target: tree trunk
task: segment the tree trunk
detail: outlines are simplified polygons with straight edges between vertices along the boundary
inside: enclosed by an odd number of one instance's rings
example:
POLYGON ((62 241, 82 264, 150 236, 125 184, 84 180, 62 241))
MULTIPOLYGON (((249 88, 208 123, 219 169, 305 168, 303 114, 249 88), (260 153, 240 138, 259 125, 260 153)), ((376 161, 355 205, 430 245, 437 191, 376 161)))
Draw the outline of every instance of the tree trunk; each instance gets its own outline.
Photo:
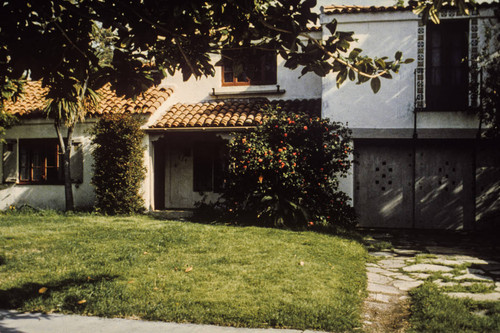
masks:
POLYGON ((56 122, 55 126, 61 149, 61 153, 63 154, 64 185, 65 191, 65 211, 74 211, 74 201, 73 197, 71 177, 70 170, 70 162, 72 142, 72 137, 73 133, 74 125, 68 126, 67 139, 65 143, 60 128, 60 124, 56 122))

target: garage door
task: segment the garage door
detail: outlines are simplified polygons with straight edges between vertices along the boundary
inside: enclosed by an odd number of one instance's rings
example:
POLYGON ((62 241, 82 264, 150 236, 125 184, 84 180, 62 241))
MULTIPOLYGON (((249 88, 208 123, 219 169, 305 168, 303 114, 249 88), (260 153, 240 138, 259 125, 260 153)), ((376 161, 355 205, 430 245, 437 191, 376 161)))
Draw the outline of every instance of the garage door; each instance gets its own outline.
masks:
POLYGON ((355 192, 354 199, 355 206, 360 222, 360 226, 371 227, 438 229, 448 229, 453 230, 472 229, 478 226, 481 219, 488 222, 481 223, 489 228, 494 225, 500 211, 500 161, 490 156, 498 156, 494 146, 478 149, 476 162, 474 148, 471 142, 460 140, 449 141, 441 140, 418 141, 414 148, 412 141, 398 140, 385 141, 381 140, 355 141, 356 163, 354 169, 355 192))
POLYGON ((355 141, 356 162, 354 166, 355 174, 355 194, 354 199, 355 207, 361 226, 370 227, 388 227, 411 228, 413 223, 411 218, 412 214, 412 149, 408 142, 402 142, 397 145, 391 145, 383 141, 369 142, 361 142, 355 141))

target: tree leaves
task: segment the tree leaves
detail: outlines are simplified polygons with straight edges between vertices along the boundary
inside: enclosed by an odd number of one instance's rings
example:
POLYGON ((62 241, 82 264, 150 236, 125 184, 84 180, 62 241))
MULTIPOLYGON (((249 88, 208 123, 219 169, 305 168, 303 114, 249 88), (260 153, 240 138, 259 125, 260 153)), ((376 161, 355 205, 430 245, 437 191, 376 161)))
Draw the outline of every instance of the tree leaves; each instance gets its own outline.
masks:
POLYGON ((379 91, 381 86, 381 82, 379 78, 377 77, 375 78, 374 78, 370 81, 370 85, 373 92, 376 93, 379 91))
POLYGON ((458 9, 458 13, 461 15, 469 15, 471 10, 476 4, 475 0, 420 0, 416 1, 413 7, 413 12, 418 15, 422 15, 422 21, 426 24, 430 18, 435 25, 440 23, 439 15, 438 15, 443 6, 452 6, 458 9))
POLYGON ((329 23, 328 23, 324 26, 329 30, 332 35, 334 35, 336 32, 337 26, 337 22, 335 19, 333 20, 329 23))

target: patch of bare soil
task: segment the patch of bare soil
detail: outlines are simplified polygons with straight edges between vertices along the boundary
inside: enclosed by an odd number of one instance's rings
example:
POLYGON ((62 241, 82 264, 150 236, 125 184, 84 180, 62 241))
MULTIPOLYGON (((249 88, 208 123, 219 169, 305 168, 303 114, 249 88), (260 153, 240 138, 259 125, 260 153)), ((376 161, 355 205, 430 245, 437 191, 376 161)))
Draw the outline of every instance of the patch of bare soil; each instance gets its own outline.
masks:
POLYGON ((379 302, 367 299, 364 304, 364 317, 363 330, 368 333, 401 333, 406 332, 409 327, 409 301, 406 299, 402 300, 394 299, 389 303, 379 302))

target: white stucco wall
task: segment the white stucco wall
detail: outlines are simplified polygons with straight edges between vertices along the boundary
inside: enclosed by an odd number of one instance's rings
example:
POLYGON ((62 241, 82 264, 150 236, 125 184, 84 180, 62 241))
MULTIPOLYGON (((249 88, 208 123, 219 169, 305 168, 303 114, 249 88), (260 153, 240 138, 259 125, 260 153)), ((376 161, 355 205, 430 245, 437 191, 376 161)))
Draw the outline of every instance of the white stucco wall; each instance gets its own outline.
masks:
MULTIPOLYGON (((12 205, 18 207, 25 204, 38 208, 64 210, 65 200, 64 189, 64 185, 35 185, 13 184, 0 184, 0 210, 8 209, 12 205)), ((83 147, 83 182, 80 184, 73 184, 74 203, 76 208, 88 208, 93 206, 95 197, 93 189, 90 183, 93 160, 90 151, 90 137, 86 132, 92 125, 91 121, 84 124, 78 124, 74 131, 73 140, 82 142, 83 147)), ((21 125, 16 126, 6 131, 5 139, 31 139, 56 138, 56 133, 54 127, 53 122, 49 120, 44 119, 40 120, 24 120, 21 125)), ((17 150, 20 145, 16 145, 17 150)))
MULTIPOLYGON (((212 77, 203 77, 199 79, 191 77, 188 81, 184 82, 180 74, 164 79, 163 84, 174 88, 174 94, 169 101, 172 103, 180 102, 185 103, 197 103, 201 101, 208 101, 216 99, 229 98, 239 98, 266 97, 271 100, 280 99, 300 99, 321 98, 321 78, 315 75, 310 73, 300 78, 300 70, 290 70, 284 67, 284 60, 278 56, 277 62, 278 66, 277 71, 277 84, 273 85, 244 86, 226 87, 222 87, 222 75, 220 66, 215 66, 216 74, 212 77), (280 86, 280 90, 286 90, 284 94, 247 95, 248 92, 258 92, 262 91, 277 90, 276 85, 280 86), (211 96, 214 88, 218 96, 211 96), (232 95, 239 92, 242 95, 232 95), (224 95, 224 93, 231 93, 231 95, 224 95)), ((220 56, 212 56, 213 64, 220 60, 220 56)))
MULTIPOLYGON (((322 115, 336 121, 341 121, 353 130, 353 138, 388 138, 392 139, 403 138, 410 139, 413 133, 414 121, 415 78, 414 73, 417 63, 419 17, 409 11, 396 12, 361 13, 338 15, 321 15, 322 26, 336 19, 338 23, 337 31, 354 31, 358 41, 352 45, 363 49, 363 54, 373 57, 381 57, 386 56, 393 60, 396 51, 403 51, 403 58, 414 58, 414 62, 401 67, 399 74, 394 74, 391 80, 383 79, 380 91, 376 95, 372 92, 369 82, 359 85, 347 80, 340 88, 336 88, 336 75, 327 75, 322 82, 322 115)), ((449 112, 426 112, 421 111, 417 113, 416 124, 420 138, 455 138, 466 137, 473 138, 479 123, 476 116, 465 111, 449 112)), ((484 43, 484 26, 491 24, 493 13, 492 9, 481 9, 478 23, 479 51, 484 43)), ((350 175, 340 180, 340 188, 352 198, 354 197, 354 179, 352 169, 350 175)), ((324 39, 329 38, 329 32, 326 28, 322 30, 324 39)))
MULTIPOLYGON (((300 78, 300 68, 296 70, 291 70, 284 67, 284 60, 278 56, 277 61, 277 84, 271 85, 222 87, 222 74, 220 66, 215 66, 216 74, 212 77, 203 77, 199 79, 192 77, 185 83, 180 73, 164 79, 162 85, 173 88, 174 93, 155 114, 151 116, 145 127, 153 124, 173 105, 177 103, 193 104, 198 102, 222 99, 253 98, 264 97, 270 100, 277 100, 306 99, 321 98, 322 92, 322 78, 310 72, 300 78), (281 86, 279 90, 285 90, 285 93, 271 94, 266 92, 277 90, 277 85, 281 86), (214 88, 218 96, 212 96, 214 88)), ((192 179, 193 175, 192 162, 192 154, 184 159, 181 168, 177 165, 171 169, 165 170, 165 175, 169 182, 165 184, 167 192, 174 191, 166 194, 166 207, 181 208, 194 208, 194 203, 205 199, 206 202, 216 200, 219 195, 211 192, 201 194, 193 191, 192 179), (169 196, 175 196, 176 200, 170 201, 169 196)), ((149 139, 145 144, 147 148, 145 157, 147 173, 143 188, 144 197, 146 206, 150 210, 154 208, 154 155, 153 142, 158 139, 159 135, 150 135, 149 139)), ((212 60, 215 64, 220 60, 220 56, 212 56, 212 60)), ((319 39, 320 33, 312 32, 319 39)))
MULTIPOLYGON (((364 132, 357 129, 412 129, 414 125, 414 115, 415 81, 414 72, 417 65, 417 34, 419 22, 419 18, 410 11, 398 12, 365 13, 336 15, 322 15, 322 24, 326 24, 334 19, 338 21, 337 31, 354 31, 358 41, 352 45, 363 49, 363 53, 372 57, 380 57, 387 56, 392 60, 397 50, 403 51, 403 58, 411 58, 415 59, 414 63, 402 65, 399 74, 393 74, 392 80, 382 79, 382 87, 376 95, 372 93, 369 82, 359 85, 349 81, 339 88, 336 87, 335 75, 329 75, 323 79, 322 90, 323 116, 346 123, 354 130, 354 135, 364 132)), ((478 119, 473 115, 467 112, 459 111, 455 112, 419 112, 417 116, 417 128, 422 129, 473 129, 478 127, 478 119)), ((486 21, 486 17, 491 16, 490 10, 482 10, 479 22, 480 33, 486 21)), ((327 38, 328 30, 324 29, 322 38, 327 38)), ((401 132, 402 137, 408 137, 408 133, 401 132)), ((479 33, 480 45, 484 42, 480 39, 483 35, 479 33)))

